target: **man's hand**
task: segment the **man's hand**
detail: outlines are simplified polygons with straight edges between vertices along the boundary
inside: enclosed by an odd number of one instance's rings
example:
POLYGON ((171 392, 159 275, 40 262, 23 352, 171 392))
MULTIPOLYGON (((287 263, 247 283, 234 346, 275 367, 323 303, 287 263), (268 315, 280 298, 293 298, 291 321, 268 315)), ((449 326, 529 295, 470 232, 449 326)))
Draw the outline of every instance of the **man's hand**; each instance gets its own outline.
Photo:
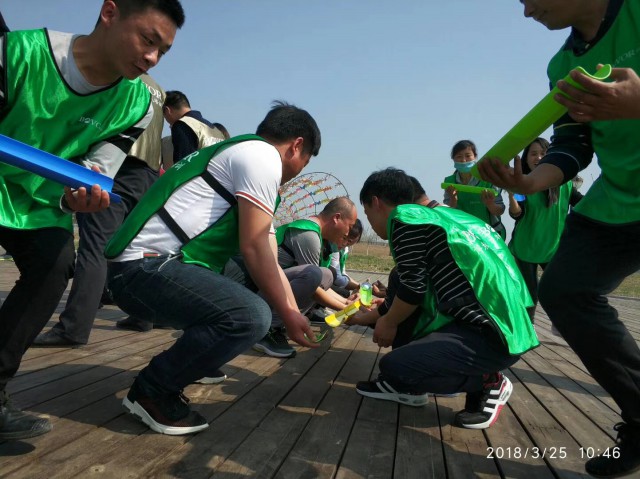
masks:
POLYGON ((286 329, 288 337, 298 344, 305 347, 314 348, 319 347, 318 343, 313 342, 313 338, 315 338, 315 333, 311 328, 307 318, 297 311, 292 311, 288 314, 281 317, 286 329))
POLYGON ((387 347, 391 346, 396 335, 398 326, 394 322, 389 321, 384 315, 377 320, 373 336, 373 342, 377 344, 381 347, 387 347))
MULTIPOLYGON (((110 204, 110 199, 107 191, 102 190, 100 186, 96 184, 91 187, 90 194, 85 187, 74 190, 69 187, 65 186, 64 193, 65 202, 70 209, 77 212, 88 213, 98 212, 107 208, 110 204)), ((100 173, 99 166, 92 166, 91 170, 100 173)))
POLYGON ((567 108, 571 117, 578 122, 587 122, 601 120, 634 119, 640 118, 640 79, 635 71, 629 68, 614 68, 609 78, 614 82, 605 82, 593 79, 581 73, 577 70, 571 70, 570 77, 587 91, 580 90, 563 80, 558 82, 558 88, 572 98, 568 98, 561 94, 556 94, 554 99, 567 108))

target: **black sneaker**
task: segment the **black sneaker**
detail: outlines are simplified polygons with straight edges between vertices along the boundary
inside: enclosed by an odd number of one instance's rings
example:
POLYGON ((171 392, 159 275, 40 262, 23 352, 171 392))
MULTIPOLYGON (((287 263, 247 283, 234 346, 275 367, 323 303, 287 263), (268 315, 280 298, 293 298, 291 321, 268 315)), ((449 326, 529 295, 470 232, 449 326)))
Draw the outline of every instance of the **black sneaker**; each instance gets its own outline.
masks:
POLYGON ((14 407, 8 395, 5 391, 0 391, 0 440, 16 440, 34 437, 44 434, 52 430, 52 426, 48 419, 38 417, 21 411, 14 407))
POLYGON ((116 322, 116 328, 140 332, 147 332, 153 330, 153 323, 150 321, 130 316, 126 318, 116 322))
POLYGON ((587 473, 594 477, 603 478, 611 478, 623 476, 631 473, 640 470, 640 429, 631 426, 621 421, 613 427, 618 433, 615 445, 609 448, 602 454, 587 461, 585 465, 585 469, 587 473))
POLYGON ((173 435, 181 435, 195 433, 207 428, 209 425, 204 417, 190 408, 188 404, 189 399, 180 392, 166 394, 156 397, 144 396, 136 382, 134 382, 128 394, 123 401, 123 406, 132 414, 136 416, 153 430, 162 434, 173 435))
POLYGON ((513 390, 512 384, 508 378, 501 373, 497 373, 489 375, 485 375, 485 383, 482 391, 475 393, 467 393, 467 396, 464 410, 459 412, 455 415, 454 422, 455 426, 471 429, 484 429, 490 427, 497 419, 501 410, 508 400, 513 390))
POLYGON ((253 346, 256 351, 263 352, 270 356, 282 358, 294 357, 296 354, 296 350, 292 348, 289 344, 283 328, 271 328, 265 337, 253 346))
POLYGON ((194 382, 201 384, 217 384, 223 382, 226 378, 227 380, 227 375, 220 370, 216 370, 211 376, 205 377, 202 378, 194 382))
POLYGON ((401 393, 397 391, 384 380, 378 380, 374 381, 362 381, 357 383, 356 390, 360 395, 377 399, 388 400, 411 406, 418 407, 426 405, 428 402, 428 394, 423 394, 401 393))

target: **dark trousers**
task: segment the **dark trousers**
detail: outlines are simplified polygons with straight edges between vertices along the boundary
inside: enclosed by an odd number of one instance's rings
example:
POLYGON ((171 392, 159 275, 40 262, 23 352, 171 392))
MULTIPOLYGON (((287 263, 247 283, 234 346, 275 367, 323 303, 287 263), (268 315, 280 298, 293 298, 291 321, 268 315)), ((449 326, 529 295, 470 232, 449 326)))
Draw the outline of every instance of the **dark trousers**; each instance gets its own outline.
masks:
POLYGON ((216 370, 264 337, 271 321, 271 310, 264 300, 244 286, 220 274, 201 266, 182 263, 179 257, 162 257, 124 262, 112 262, 109 266, 109 288, 118 306, 128 314, 151 321, 155 324, 184 330, 183 334, 171 347, 155 356, 140 373, 149 395, 156 395, 179 391, 200 378, 213 375, 216 370))
POLYGON ((640 350, 625 326, 618 318, 617 310, 609 304, 606 295, 610 293, 628 276, 638 271, 640 267, 640 249, 637 242, 640 237, 640 224, 614 226, 597 223, 572 212, 568 217, 558 250, 546 269, 539 286, 540 303, 564 338, 580 358, 594 378, 610 394, 622 411, 622 418, 628 423, 640 428, 640 350))
POLYGON ((544 272, 548 263, 532 263, 526 262, 514 257, 517 265, 523 277, 529 293, 532 298, 534 305, 527 309, 531 322, 533 323, 537 304, 538 302, 538 290, 539 284, 537 270, 539 265, 544 272))
POLYGON ((394 349, 381 359, 379 366, 380 370, 380 377, 400 392, 421 394, 425 393, 448 394, 460 392, 477 392, 483 389, 483 375, 497 372, 518 362, 519 356, 510 355, 496 334, 491 331, 486 331, 453 322, 426 336, 394 349))
POLYGON ((136 158, 127 158, 115 177, 113 191, 122 197, 122 203, 111 203, 110 207, 97 213, 80 213, 76 214, 79 230, 80 240, 78 248, 74 277, 70 293, 64 310, 60 315, 60 320, 54 327, 54 331, 61 336, 77 343, 87 344, 103 291, 106 279, 107 267, 104 251, 106 244, 122 223, 124 219, 158 177, 158 173, 136 158))
POLYGON ((18 230, 0 227, 0 243, 13 258, 20 273, 20 277, 0 308, 0 391, 4 389, 8 382, 18 370, 23 354, 54 313, 73 273, 74 251, 73 236, 71 232, 62 228, 48 228, 33 230, 18 230))

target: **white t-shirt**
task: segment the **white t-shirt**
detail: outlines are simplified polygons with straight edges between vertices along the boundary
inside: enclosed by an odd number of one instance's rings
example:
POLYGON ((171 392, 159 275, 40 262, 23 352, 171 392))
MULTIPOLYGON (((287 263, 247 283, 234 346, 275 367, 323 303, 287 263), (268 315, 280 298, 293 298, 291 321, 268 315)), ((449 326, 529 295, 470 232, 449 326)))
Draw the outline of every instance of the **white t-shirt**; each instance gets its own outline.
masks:
MULTIPOLYGON (((278 151, 271 145, 264 141, 244 141, 228 148, 210 160, 208 170, 220 183, 223 187, 237 198, 244 198, 272 216, 282 176, 282 162, 278 151)), ((174 191, 164 206, 169 213, 190 238, 197 236, 218 220, 230 207, 229 203, 219 195, 200 177, 196 177, 174 191)), ((144 253, 175 254, 179 253, 182 244, 158 216, 154 214, 126 249, 114 261, 128 261, 142 258, 144 253)), ((180 162, 188 162, 189 156, 180 162)), ((174 168, 181 166, 177 163, 174 168)))

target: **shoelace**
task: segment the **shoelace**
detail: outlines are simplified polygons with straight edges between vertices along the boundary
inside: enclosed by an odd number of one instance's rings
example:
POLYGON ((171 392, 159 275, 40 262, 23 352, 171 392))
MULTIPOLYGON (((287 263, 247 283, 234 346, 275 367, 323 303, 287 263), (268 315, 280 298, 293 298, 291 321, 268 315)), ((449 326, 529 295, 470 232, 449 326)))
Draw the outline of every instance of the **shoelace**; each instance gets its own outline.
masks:
POLYGON ((286 337, 283 332, 278 330, 274 330, 271 334, 271 338, 274 340, 276 344, 284 346, 284 345, 288 345, 288 342, 286 337))

